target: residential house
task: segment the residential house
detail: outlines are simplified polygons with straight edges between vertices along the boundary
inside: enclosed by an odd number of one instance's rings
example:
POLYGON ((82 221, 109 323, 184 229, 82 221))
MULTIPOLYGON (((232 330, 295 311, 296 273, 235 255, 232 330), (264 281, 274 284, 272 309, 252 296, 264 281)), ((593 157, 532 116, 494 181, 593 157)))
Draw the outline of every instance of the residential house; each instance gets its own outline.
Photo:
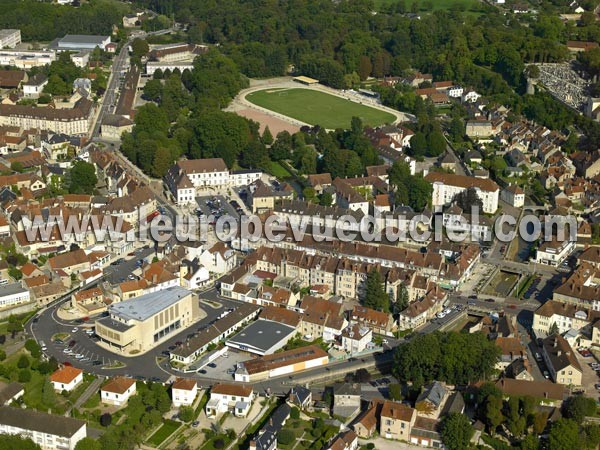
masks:
POLYGON ((381 410, 379 435, 387 439, 401 440, 408 441, 417 416, 416 410, 401 403, 390 401, 385 401, 381 410))
POLYGON ((361 405, 361 385, 357 383, 335 383, 333 387, 333 414, 345 418, 353 416, 359 412, 361 405))
POLYGON ((252 387, 245 385, 222 383, 214 384, 210 393, 210 398, 205 408, 206 414, 209 418, 218 416, 226 412, 231 412, 237 417, 246 417, 251 407, 255 395, 252 387))
POLYGON ((355 432, 351 430, 346 431, 342 432, 333 438, 329 444, 324 447, 325 450, 358 450, 358 437, 355 432))
POLYGON ((341 335, 341 349, 346 352, 351 354, 358 353, 365 351, 372 340, 372 329, 357 324, 353 324, 344 329, 341 335))
POLYGON ((50 381, 56 391, 61 392, 65 391, 69 392, 79 385, 83 380, 83 370, 70 366, 65 366, 52 373, 50 377, 50 381))
POLYGON ((106 404, 118 406, 122 406, 127 403, 129 398, 136 393, 136 383, 133 379, 120 376, 117 376, 108 381, 101 389, 101 401, 106 404))
POLYGON ((210 248, 204 251, 199 258, 200 263, 209 270, 210 273, 223 274, 229 272, 236 266, 236 257, 235 252, 231 249, 223 242, 219 241, 210 248))
POLYGON ((543 339, 542 356, 547 366, 552 378, 555 383, 566 385, 573 385, 578 386, 582 384, 582 369, 573 350, 565 338, 556 334, 543 339))
POLYGON ((306 387, 299 385, 295 385, 297 386, 292 387, 288 395, 288 401, 302 410, 306 410, 309 409, 312 403, 312 394, 311 390, 306 387))
POLYGON ((189 406, 193 405, 195 399, 198 393, 198 385, 195 379, 177 378, 171 387, 172 401, 174 407, 189 406))
POLYGON ((350 313, 350 322, 356 322, 371 329, 374 333, 391 336, 396 328, 396 324, 392 315, 381 311, 377 311, 357 304, 350 313))

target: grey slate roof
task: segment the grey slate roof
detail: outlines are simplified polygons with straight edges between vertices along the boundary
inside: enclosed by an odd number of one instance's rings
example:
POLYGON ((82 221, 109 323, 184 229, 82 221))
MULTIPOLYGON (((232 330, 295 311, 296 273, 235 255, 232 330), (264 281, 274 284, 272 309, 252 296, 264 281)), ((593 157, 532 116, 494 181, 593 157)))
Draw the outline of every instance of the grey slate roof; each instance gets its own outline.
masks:
POLYGON ((246 347, 250 350, 254 349, 264 353, 283 339, 296 332, 296 328, 285 324, 276 322, 269 320, 259 320, 250 324, 227 341, 228 342, 246 347))
POLYGON ((6 425, 26 430, 31 430, 68 438, 72 437, 77 431, 86 426, 86 422, 84 421, 68 417, 47 414, 30 409, 24 409, 5 406, 0 406, 0 424, 6 425))

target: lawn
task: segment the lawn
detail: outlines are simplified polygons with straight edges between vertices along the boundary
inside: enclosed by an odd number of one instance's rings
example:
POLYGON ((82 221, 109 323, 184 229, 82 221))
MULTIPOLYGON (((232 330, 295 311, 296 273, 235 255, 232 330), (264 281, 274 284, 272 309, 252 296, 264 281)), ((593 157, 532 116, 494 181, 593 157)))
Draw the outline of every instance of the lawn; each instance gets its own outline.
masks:
POLYGON ((161 426, 147 441, 150 444, 156 447, 163 443, 170 435, 178 429, 181 424, 179 422, 171 420, 165 420, 161 426))
POLYGON ((278 162, 276 162, 272 161, 270 165, 270 169, 269 171, 271 174, 279 179, 285 179, 291 176, 291 175, 288 170, 284 167, 278 162))
POLYGON ((250 102, 262 107, 309 124, 321 126, 330 129, 349 128, 352 117, 360 117, 365 125, 377 126, 386 123, 392 123, 395 119, 394 115, 386 112, 335 96, 318 91, 300 88, 264 90, 251 93, 245 98, 250 102))

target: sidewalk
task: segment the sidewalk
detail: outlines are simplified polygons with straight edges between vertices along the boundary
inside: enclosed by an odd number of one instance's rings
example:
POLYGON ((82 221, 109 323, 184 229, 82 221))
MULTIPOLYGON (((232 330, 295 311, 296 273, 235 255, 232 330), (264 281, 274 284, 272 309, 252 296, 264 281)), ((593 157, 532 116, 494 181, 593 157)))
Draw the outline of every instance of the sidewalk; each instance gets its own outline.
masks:
POLYGON ((103 376, 100 376, 94 380, 82 394, 74 403, 72 407, 70 408, 69 413, 73 409, 77 409, 81 407, 81 405, 87 401, 91 396, 97 393, 103 383, 105 379, 103 376))

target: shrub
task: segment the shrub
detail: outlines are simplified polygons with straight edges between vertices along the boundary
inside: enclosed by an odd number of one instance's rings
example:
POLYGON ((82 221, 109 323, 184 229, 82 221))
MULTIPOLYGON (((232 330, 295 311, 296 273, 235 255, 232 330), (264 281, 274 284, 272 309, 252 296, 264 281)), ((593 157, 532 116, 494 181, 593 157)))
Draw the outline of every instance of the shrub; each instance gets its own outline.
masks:
POLYGON ((216 449, 220 449, 224 448, 225 444, 224 440, 221 438, 217 438, 219 439, 215 439, 213 443, 213 447, 216 449))
POLYGON ((192 407, 186 406, 182 406, 179 411, 179 417, 182 421, 187 422, 189 422, 193 420, 194 416, 194 410, 192 407))
POLYGON ((26 383, 30 381, 32 376, 30 370, 26 368, 23 369, 19 371, 18 381, 22 383, 26 383))
POLYGON ((21 355, 17 363, 17 367, 21 369, 27 368, 30 366, 30 362, 28 357, 25 355, 21 355))
POLYGON ((279 433, 277 437, 277 440, 279 444, 286 445, 290 444, 295 440, 295 436, 294 432, 288 429, 284 429, 279 432, 279 433))
POLYGON ((297 407, 293 407, 290 412, 290 416, 292 419, 296 419, 296 420, 300 418, 300 412, 298 408, 297 407))
POLYGON ((112 417, 110 413, 105 413, 100 416, 100 424, 104 427, 109 427, 112 422, 112 417))
POLYGON ((4 361, 6 358, 6 352, 4 350, 0 350, 0 361, 4 361))

